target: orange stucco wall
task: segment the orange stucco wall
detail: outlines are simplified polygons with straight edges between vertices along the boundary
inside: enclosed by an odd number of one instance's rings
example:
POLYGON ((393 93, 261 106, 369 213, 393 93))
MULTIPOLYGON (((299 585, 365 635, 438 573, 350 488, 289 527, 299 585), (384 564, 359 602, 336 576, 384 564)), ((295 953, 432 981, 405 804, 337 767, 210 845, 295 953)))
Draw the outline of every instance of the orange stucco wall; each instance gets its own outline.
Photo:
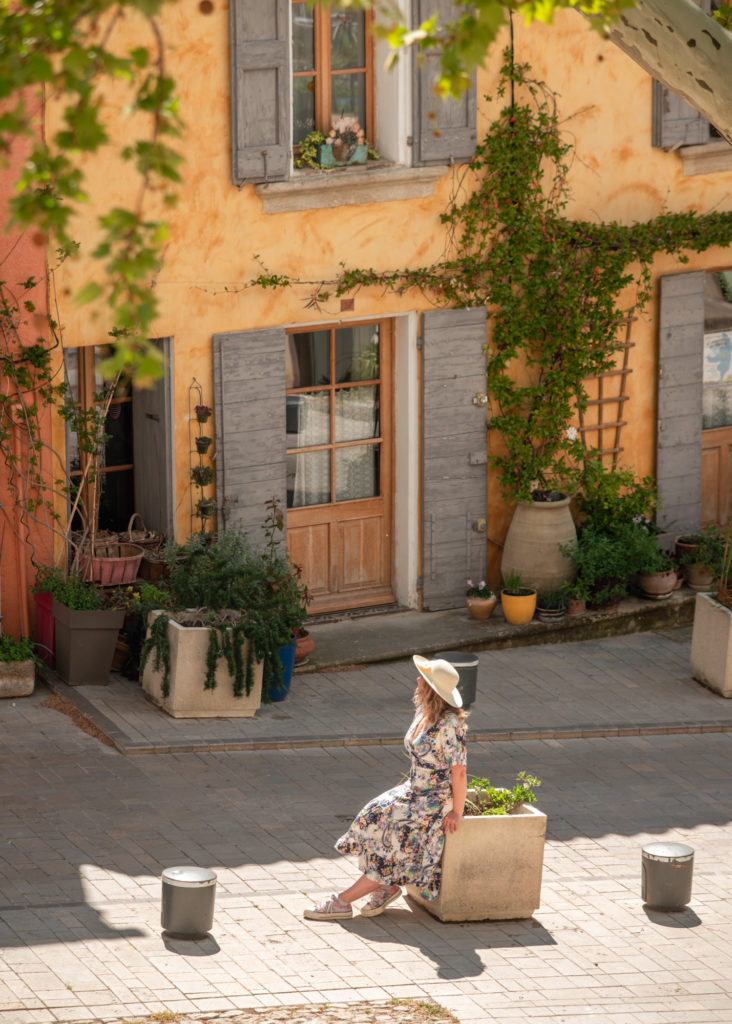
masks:
MULTIPOLYGON (((32 635, 34 622, 34 606, 27 587, 34 581, 33 563, 44 564, 50 560, 54 538, 44 509, 37 510, 35 522, 31 517, 22 520, 12 495, 9 470, 4 460, 0 460, 0 611, 2 615, 2 632, 13 636, 32 635)), ((32 301, 36 308, 35 314, 22 307, 18 320, 18 343, 28 345, 48 332, 44 319, 47 309, 45 250, 43 240, 30 231, 25 233, 9 230, 0 232, 0 274, 9 300, 32 301), (28 292, 22 285, 32 277, 39 283, 28 292)), ((0 201, 3 211, 17 176, 19 168, 27 153, 28 145, 20 142, 13 149, 0 172, 0 201)), ((18 460, 17 465, 22 468, 27 456, 23 432, 18 430, 11 433, 8 443, 12 455, 18 460)), ((40 428, 43 441, 49 442, 51 433, 51 412, 47 409, 41 413, 40 428)), ((41 454, 43 468, 49 480, 51 471, 48 449, 41 454)), ((12 395, 12 383, 3 376, 0 382, 5 395, 12 395)), ((14 347, 14 342, 8 336, 7 343, 14 347)))
MULTIPOLYGON (((334 276, 340 263, 386 269, 429 263, 440 256, 445 236, 438 219, 450 196, 454 172, 447 170, 431 198, 266 215, 252 186, 235 189, 230 180, 228 32, 227 4, 217 3, 211 16, 200 15, 197 3, 186 0, 166 8, 163 23, 170 71, 178 80, 187 129, 183 142, 187 163, 179 208, 170 216, 171 232, 165 266, 155 284, 162 308, 156 334, 175 338, 176 478, 179 534, 188 533, 188 387, 194 376, 203 386, 205 401, 212 401, 211 337, 216 332, 337 319, 341 314, 336 302, 321 311, 306 308, 307 286, 272 292, 242 287, 259 269, 255 253, 269 270, 316 281, 334 276)), ((552 27, 516 25, 516 58, 527 63, 557 92, 567 134, 577 142, 571 177, 573 199, 568 213, 590 219, 644 220, 667 210, 727 208, 732 204, 732 171, 684 178, 679 156, 651 148, 651 78, 619 50, 590 30, 580 15, 565 11, 552 27)), ((652 307, 634 327, 628 414, 623 443, 640 475, 653 472, 655 444, 656 309, 652 307)), ((62 295, 66 345, 91 344, 103 340, 103 318, 62 295)), ((351 317, 361 318, 429 307, 417 292, 399 297, 375 291, 359 291, 351 317)), ((96 159, 90 167, 96 190, 108 201, 112 193, 126 191, 120 168, 96 159)), ((674 259, 659 259, 655 274, 732 264, 732 253, 712 250, 683 266, 674 259)), ((510 514, 495 487, 490 487, 489 535, 501 540, 510 514)), ((478 78, 479 97, 495 89, 502 42, 498 42, 478 78)), ((88 275, 88 265, 81 261, 62 273, 72 292, 88 275)), ((479 104, 479 137, 499 107, 483 100, 479 104)), ((77 233, 87 247, 93 235, 82 222, 77 233)))

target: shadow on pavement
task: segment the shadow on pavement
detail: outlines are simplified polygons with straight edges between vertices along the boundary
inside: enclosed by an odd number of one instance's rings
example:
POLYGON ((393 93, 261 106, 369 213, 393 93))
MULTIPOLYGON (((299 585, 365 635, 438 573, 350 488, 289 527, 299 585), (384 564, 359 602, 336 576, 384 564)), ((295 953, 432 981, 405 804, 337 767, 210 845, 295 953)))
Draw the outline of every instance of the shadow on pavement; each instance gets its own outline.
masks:
POLYGON ((557 944, 550 933, 534 919, 505 921, 462 922, 440 922, 432 918, 414 902, 405 897, 406 902, 413 910, 390 907, 388 912, 375 918, 354 917, 343 924, 347 930, 372 944, 392 944, 396 946, 413 946, 435 963, 438 977, 449 981, 480 976, 484 972, 485 966, 475 947, 483 949, 498 948, 523 948, 557 944), (444 930, 444 943, 441 948, 435 926, 444 930), (456 936, 460 940, 452 944, 456 936))
POLYGON ((681 911, 675 911, 671 912, 655 910, 644 904, 643 909, 650 922, 665 927, 680 929, 683 928, 694 928, 699 926, 703 923, 696 913, 688 907, 681 911))

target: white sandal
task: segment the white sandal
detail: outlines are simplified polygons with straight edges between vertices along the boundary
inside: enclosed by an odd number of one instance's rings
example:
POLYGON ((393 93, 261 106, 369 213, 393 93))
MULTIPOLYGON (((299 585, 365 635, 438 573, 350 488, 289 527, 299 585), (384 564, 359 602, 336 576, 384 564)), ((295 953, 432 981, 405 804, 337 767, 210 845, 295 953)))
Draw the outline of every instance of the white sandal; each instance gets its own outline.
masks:
POLYGON ((327 920, 350 919, 353 915, 352 905, 340 900, 337 895, 333 894, 330 898, 311 908, 307 909, 303 912, 303 918, 311 920, 327 920))
POLYGON ((401 887, 397 885, 382 885, 379 889, 375 890, 368 901, 361 910, 361 915, 367 917, 376 916, 380 914, 393 902, 401 896, 402 892, 401 887))

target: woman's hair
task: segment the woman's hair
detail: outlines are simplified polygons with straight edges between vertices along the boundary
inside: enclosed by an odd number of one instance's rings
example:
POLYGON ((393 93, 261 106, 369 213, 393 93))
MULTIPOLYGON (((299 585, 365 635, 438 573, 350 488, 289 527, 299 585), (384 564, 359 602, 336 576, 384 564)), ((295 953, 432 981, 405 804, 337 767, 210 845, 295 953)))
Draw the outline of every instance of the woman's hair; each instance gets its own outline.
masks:
POLYGON ((448 713, 453 713, 461 725, 465 721, 467 713, 463 708, 454 708, 448 703, 420 677, 413 696, 414 707, 422 707, 431 726, 448 713))

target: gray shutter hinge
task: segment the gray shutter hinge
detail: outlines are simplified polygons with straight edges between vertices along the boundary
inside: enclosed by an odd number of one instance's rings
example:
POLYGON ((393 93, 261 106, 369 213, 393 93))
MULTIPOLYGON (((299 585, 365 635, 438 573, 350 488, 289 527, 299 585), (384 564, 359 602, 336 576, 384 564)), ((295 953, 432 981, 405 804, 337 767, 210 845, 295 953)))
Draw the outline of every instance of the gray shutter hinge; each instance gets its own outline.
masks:
POLYGON ((423 334, 417 334, 416 342, 416 346, 418 351, 422 351, 424 347, 424 339, 423 334))

